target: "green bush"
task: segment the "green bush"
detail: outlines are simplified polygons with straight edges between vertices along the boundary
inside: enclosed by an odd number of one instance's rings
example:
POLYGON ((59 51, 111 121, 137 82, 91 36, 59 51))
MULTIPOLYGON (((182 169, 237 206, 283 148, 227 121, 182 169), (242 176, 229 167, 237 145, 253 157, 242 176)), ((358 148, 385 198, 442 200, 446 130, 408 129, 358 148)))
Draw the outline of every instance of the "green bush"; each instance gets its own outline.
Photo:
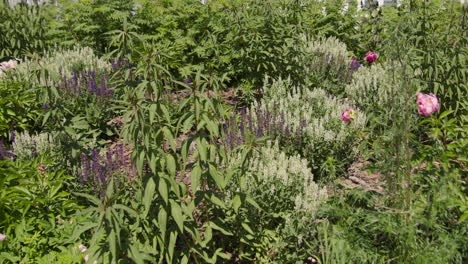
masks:
POLYGON ((48 23, 49 21, 43 7, 35 5, 31 6, 19 4, 14 7, 10 7, 7 3, 0 3, 0 17, 2 17, 0 24, 0 61, 3 58, 22 57, 30 55, 37 52, 42 53, 47 47, 47 35, 48 23))
POLYGON ((49 171, 48 162, 40 158, 29 161, 19 162, 0 160, 0 232, 6 235, 6 239, 0 243, 1 250, 0 259, 1 263, 28 263, 35 262, 43 256, 75 242, 69 235, 73 232, 72 226, 69 222, 80 208, 69 192, 68 186, 73 178, 62 171, 57 172, 49 171))
POLYGON ((29 89, 24 82, 16 82, 0 80, 0 138, 11 140, 11 132, 15 130, 35 130, 38 126, 41 120, 41 116, 42 116, 40 103, 38 103, 35 91, 33 89, 29 89))

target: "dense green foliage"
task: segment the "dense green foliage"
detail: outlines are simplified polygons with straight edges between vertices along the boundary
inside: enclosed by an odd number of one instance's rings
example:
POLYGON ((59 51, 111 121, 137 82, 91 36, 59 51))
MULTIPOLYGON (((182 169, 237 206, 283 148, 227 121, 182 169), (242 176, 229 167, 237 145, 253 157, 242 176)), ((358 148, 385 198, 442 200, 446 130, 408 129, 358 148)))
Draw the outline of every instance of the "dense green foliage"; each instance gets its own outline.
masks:
POLYGON ((0 263, 432 263, 464 263, 468 262, 467 135, 467 6, 453 1, 405 1, 400 5, 358 10, 355 6, 344 7, 347 1, 281 0, 214 0, 204 4, 196 0, 81 0, 59 0, 55 5, 9 7, 0 3, 0 196, 0 263))

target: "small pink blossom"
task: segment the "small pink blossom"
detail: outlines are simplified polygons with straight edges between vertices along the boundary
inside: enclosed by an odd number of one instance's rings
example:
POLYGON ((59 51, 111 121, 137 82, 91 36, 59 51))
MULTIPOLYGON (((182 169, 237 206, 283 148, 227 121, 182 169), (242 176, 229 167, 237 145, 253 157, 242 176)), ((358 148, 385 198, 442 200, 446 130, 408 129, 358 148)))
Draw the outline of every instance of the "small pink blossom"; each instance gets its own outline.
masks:
POLYGON ((0 234, 0 241, 2 241, 6 239, 6 235, 1 233, 0 234))
POLYGON ((1 62, 0 65, 0 70, 7 71, 16 67, 17 65, 17 61, 15 60, 8 60, 10 61, 1 62))
POLYGON ((82 244, 81 243, 78 247, 81 252, 84 253, 87 249, 88 248, 84 245, 82 244))
MULTIPOLYGON (((45 172, 46 170, 46 166, 43 164, 39 164, 37 168, 40 172, 45 172)), ((85 246, 81 245, 79 246, 83 246, 83 247, 85 246)))
POLYGON ((366 55, 364 59, 368 62, 371 63, 375 62, 378 58, 380 56, 376 53, 375 52, 369 51, 366 55))
POLYGON ((317 260, 316 259, 312 257, 308 257, 307 259, 309 262, 310 263, 317 263, 317 260))
POLYGON ((352 109, 347 109, 342 113, 341 117, 343 121, 348 122, 349 122, 355 119, 356 116, 356 112, 352 109))
POLYGON ((429 95, 421 93, 418 93, 417 96, 418 109, 419 113, 425 116, 430 116, 440 108, 439 100, 438 99, 434 94, 430 93, 429 95))
POLYGON ((89 259, 89 255, 88 254, 84 256, 84 262, 87 262, 89 259))
POLYGON ((94 262, 93 260, 93 264, 97 264, 97 263, 96 259, 94 262))

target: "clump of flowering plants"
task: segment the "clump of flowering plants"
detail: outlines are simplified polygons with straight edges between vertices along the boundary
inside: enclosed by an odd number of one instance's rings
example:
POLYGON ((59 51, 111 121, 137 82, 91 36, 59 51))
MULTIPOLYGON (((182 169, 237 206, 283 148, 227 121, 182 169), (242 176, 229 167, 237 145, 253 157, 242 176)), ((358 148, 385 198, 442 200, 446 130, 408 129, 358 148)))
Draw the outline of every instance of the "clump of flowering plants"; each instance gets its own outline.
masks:
POLYGON ((318 179, 333 178, 335 172, 327 172, 324 167, 331 162, 336 163, 337 167, 342 168, 353 159, 356 152, 355 146, 359 143, 359 136, 366 122, 366 115, 351 104, 350 101, 339 99, 318 88, 311 90, 305 87, 292 87, 289 81, 280 79, 265 85, 265 96, 251 111, 258 108, 257 112, 268 113, 268 109, 274 109, 284 121, 284 126, 289 126, 287 130, 277 136, 280 141, 283 150, 289 153, 299 153, 310 162, 309 165, 318 179), (348 109, 354 109, 347 112, 346 116, 351 122, 345 122, 339 117, 348 109), (293 131, 288 136, 287 131, 293 131))
POLYGON ((113 93, 112 86, 109 82, 109 76, 105 75, 97 76, 95 71, 77 73, 79 72, 75 69, 73 71, 73 75, 70 79, 65 75, 63 75, 61 81, 56 85, 61 93, 65 95, 75 95, 79 96, 85 93, 96 95, 95 96, 100 99, 108 99, 112 98, 113 93))
POLYGON ((298 128, 291 128, 293 127, 285 122, 285 113, 277 111, 276 109, 268 110, 269 109, 263 110, 258 106, 251 109, 242 109, 237 113, 232 115, 223 125, 224 135, 221 142, 227 147, 232 149, 240 145, 248 143, 250 138, 260 139, 258 138, 268 137, 272 139, 279 139, 282 143, 301 144, 303 130, 307 123, 307 120, 303 120, 298 128))
MULTIPOLYGON (((128 181, 133 181, 136 174, 133 164, 130 157, 131 152, 128 147, 121 143, 110 145, 107 149, 100 150, 98 149, 91 150, 91 156, 84 153, 80 154, 81 166, 79 177, 80 182, 85 183, 90 183, 96 192, 103 196, 109 182, 118 175, 125 175, 128 181)), ((117 184, 117 181, 113 182, 117 184)))

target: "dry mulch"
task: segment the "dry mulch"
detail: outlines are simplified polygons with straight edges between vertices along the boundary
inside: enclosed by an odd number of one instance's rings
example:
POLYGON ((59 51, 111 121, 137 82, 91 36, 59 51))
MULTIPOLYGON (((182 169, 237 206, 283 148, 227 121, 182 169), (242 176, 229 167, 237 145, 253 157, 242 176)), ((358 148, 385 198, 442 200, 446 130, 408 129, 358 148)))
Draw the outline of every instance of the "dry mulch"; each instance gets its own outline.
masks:
POLYGON ((383 194, 385 193, 385 182, 382 174, 377 172, 371 173, 364 168, 371 163, 362 159, 358 159, 349 167, 348 171, 349 177, 346 179, 339 179, 337 183, 345 188, 350 189, 361 188, 365 191, 371 191, 383 194))

